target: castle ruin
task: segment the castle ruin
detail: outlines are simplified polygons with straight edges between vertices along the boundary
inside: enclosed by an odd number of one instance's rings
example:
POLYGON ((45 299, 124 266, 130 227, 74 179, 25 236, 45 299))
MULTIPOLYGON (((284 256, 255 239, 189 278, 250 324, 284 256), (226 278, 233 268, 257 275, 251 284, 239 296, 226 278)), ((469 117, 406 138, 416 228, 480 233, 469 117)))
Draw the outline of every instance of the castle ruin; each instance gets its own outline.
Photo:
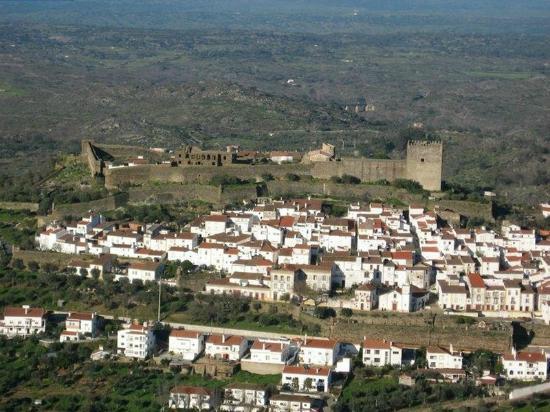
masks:
MULTIPOLYGON (((276 164, 272 163, 248 164, 239 161, 239 153, 228 151, 204 150, 188 146, 175 151, 174 155, 161 162, 146 164, 139 164, 126 167, 121 166, 113 167, 107 159, 117 158, 111 155, 111 146, 96 144, 90 141, 82 141, 82 159, 88 164, 93 175, 104 175, 106 188, 116 188, 130 184, 142 184, 152 181, 178 183, 208 183, 212 177, 221 174, 247 179, 268 174, 278 177, 283 177, 289 173, 321 179, 329 179, 334 176, 350 175, 359 178, 362 182, 391 181, 398 179, 408 179, 420 183, 424 189, 431 191, 441 191, 443 146, 441 142, 408 141, 406 159, 374 159, 362 157, 337 157, 332 145, 326 144, 319 150, 306 153, 301 163, 276 164)), ((142 152, 144 148, 134 148, 142 152)))

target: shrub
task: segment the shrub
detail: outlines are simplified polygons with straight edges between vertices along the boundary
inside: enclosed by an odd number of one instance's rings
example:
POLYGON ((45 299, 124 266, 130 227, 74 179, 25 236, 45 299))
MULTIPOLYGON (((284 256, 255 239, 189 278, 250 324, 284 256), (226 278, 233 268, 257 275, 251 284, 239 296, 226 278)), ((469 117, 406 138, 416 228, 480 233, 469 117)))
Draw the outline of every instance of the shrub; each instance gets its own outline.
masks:
POLYGON ((342 308, 340 312, 340 315, 344 317, 350 317, 354 314, 353 313, 352 309, 348 308, 342 308))

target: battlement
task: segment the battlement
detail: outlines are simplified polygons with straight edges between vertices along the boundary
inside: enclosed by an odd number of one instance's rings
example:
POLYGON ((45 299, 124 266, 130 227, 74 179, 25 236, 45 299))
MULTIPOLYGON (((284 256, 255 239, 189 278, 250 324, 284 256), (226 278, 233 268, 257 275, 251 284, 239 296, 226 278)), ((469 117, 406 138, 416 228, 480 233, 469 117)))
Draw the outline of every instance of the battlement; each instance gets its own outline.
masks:
POLYGON ((440 141, 429 141, 413 140, 409 140, 408 142, 408 146, 441 146, 442 148, 442 142, 440 141))

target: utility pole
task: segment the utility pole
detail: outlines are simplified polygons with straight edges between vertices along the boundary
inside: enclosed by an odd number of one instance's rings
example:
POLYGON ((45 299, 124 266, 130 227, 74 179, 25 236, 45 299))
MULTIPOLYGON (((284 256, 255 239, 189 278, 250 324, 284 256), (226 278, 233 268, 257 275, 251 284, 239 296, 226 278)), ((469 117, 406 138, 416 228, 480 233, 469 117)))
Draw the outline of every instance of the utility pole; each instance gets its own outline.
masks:
POLYGON ((161 288, 162 282, 161 284, 161 279, 159 279, 159 285, 158 302, 158 316, 157 320, 160 324, 161 316, 161 288))

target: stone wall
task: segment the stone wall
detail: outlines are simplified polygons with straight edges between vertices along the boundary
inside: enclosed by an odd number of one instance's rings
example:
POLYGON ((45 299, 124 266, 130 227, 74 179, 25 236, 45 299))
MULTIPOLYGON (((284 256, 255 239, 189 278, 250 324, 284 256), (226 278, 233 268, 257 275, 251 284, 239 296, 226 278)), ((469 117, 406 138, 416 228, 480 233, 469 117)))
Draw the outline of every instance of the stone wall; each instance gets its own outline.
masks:
POLYGON ((166 184, 158 187, 148 188, 134 187, 128 189, 128 203, 137 203, 156 204, 154 203, 168 204, 177 203, 182 201, 195 200, 202 200, 209 203, 218 204, 220 201, 220 188, 215 186, 194 184, 166 184))
POLYGON ((84 161, 88 166, 90 170, 92 176, 97 176, 102 175, 103 169, 103 160, 99 158, 95 151, 95 147, 92 141, 84 140, 81 143, 81 155, 84 161))
POLYGON ((32 212, 36 212, 37 211, 39 207, 39 203, 21 202, 0 202, 0 209, 11 210, 28 210, 32 212))
POLYGON ((128 200, 128 195, 125 193, 120 193, 115 195, 93 201, 80 203, 56 205, 54 210, 52 212, 51 217, 59 219, 65 216, 81 216, 91 210, 98 212, 115 209, 118 207, 126 205, 128 200))
POLYGON ((399 199, 406 203, 409 202, 419 202, 421 199, 419 195, 410 194, 406 190, 384 185, 373 185, 363 184, 353 185, 341 184, 330 182, 306 181, 293 182, 277 181, 272 181, 267 183, 267 187, 268 195, 275 198, 282 196, 302 196, 306 195, 325 196, 353 200, 378 199, 383 199, 394 198, 399 199))
POLYGON ((385 180, 392 181, 399 178, 406 178, 406 161, 402 160, 387 160, 371 159, 359 157, 358 158, 346 157, 338 161, 328 162, 321 162, 313 164, 312 176, 319 179, 329 179, 333 176, 338 176, 349 175, 354 176, 360 179, 364 182, 373 182, 381 180, 385 180))
POLYGON ((410 141, 407 146, 406 169, 406 175, 408 179, 416 181, 422 185, 424 189, 431 191, 441 191, 443 145, 439 142, 410 141))
POLYGON ((207 184, 215 175, 225 175, 237 177, 244 179, 260 178, 264 174, 271 174, 276 177, 282 177, 289 173, 293 173, 299 175, 311 175, 311 166, 302 164, 289 164, 277 165, 273 164, 257 165, 239 165, 235 164, 222 167, 189 166, 184 168, 167 165, 141 165, 133 167, 129 167, 110 169, 105 169, 105 184, 107 188, 114 188, 126 185, 139 185, 151 182, 190 183, 200 183, 207 184))

